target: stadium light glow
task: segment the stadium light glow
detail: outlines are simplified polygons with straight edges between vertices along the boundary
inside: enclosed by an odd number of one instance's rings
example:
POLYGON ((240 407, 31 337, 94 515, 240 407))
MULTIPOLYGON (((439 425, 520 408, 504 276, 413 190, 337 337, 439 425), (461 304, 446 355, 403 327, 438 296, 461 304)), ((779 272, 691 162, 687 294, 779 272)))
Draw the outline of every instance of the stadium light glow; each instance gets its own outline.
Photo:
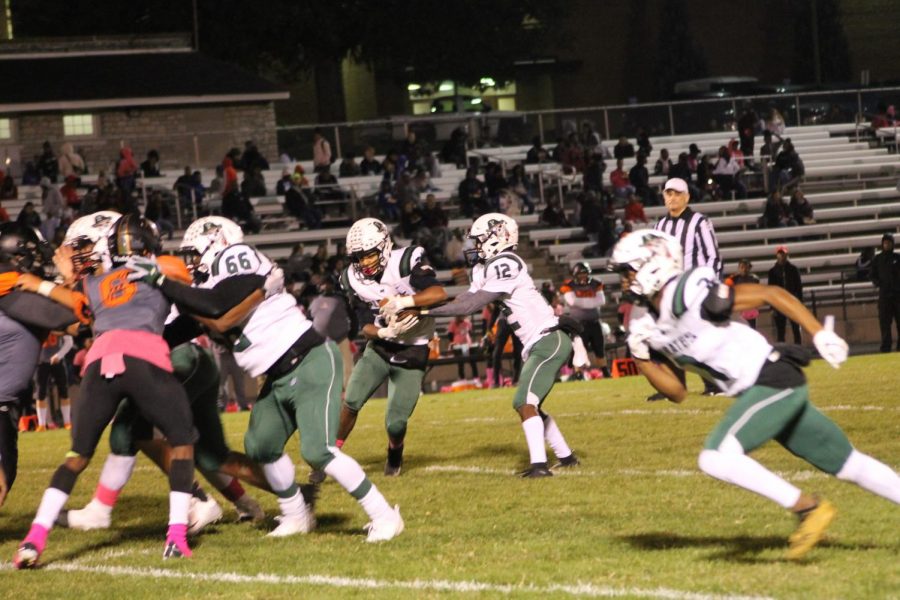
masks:
POLYGON ((495 80, 490 77, 482 77, 480 80, 480 84, 489 87, 494 87, 497 85, 496 84, 495 80))
POLYGON ((454 87, 453 82, 449 81, 445 81, 441 83, 438 90, 444 92, 453 91, 454 87))
POLYGON ((409 83, 407 87, 408 91, 413 92, 417 91, 421 89, 421 85, 416 83, 409 83))

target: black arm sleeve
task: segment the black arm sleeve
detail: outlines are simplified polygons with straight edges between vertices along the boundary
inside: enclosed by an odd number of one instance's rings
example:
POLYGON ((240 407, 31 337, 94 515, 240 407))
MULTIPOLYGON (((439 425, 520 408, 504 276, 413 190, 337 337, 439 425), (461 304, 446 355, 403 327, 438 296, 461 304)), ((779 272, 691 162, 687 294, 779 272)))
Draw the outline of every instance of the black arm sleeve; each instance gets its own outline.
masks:
POLYGON ((723 283, 717 282, 709 286, 708 294, 701 304, 701 317, 711 322, 718 323, 724 322, 730 319, 733 310, 735 299, 735 292, 734 288, 723 283))
POLYGON ((421 291, 433 286, 440 285, 440 282, 437 280, 436 273, 431 266, 421 262, 412 269, 409 281, 411 286, 417 291, 421 291))
POLYGON ((46 297, 34 293, 15 290, 0 298, 0 310, 13 319, 27 326, 51 331, 64 329, 78 320, 72 310, 46 297))
POLYGON ((245 299, 256 290, 262 288, 265 282, 265 277, 261 275, 236 275, 227 278, 217 284, 211 289, 194 288, 168 279, 164 280, 160 288, 165 296, 191 313, 204 317, 216 319, 222 316, 245 299))
POLYGON ((174 348, 195 338, 203 333, 202 328, 198 322, 192 318, 181 313, 177 318, 167 325, 164 330, 163 336, 170 348, 174 348))

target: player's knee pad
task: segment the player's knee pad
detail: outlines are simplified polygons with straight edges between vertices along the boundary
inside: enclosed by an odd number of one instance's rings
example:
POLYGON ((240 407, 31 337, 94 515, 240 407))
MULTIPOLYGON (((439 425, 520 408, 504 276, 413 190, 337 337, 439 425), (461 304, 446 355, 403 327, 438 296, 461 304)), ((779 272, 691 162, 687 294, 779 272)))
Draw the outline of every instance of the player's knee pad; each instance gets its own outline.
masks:
POLYGON ((283 453, 284 447, 275 447, 279 445, 256 432, 249 430, 245 434, 244 443, 245 454, 253 461, 262 464, 275 462, 283 453))
POLYGON ((70 494, 74 486, 80 472, 73 471, 73 470, 65 465, 61 465, 54 473, 51 479, 50 486, 67 494, 70 494))
POLYGON ((726 435, 722 440, 717 449, 724 454, 731 455, 744 455, 745 451, 739 440, 734 435, 726 435))
POLYGON ((176 492, 190 493, 192 488, 194 463, 193 459, 172 459, 170 467, 169 476, 170 490, 176 492))

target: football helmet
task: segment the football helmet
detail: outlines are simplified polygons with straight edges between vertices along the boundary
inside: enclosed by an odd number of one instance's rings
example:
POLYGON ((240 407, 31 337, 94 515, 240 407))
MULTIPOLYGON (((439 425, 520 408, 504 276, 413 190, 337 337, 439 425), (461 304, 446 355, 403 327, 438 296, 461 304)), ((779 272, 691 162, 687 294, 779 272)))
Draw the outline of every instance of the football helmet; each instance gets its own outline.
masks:
POLYGON ((34 273, 43 276, 43 266, 52 262, 53 250, 38 230, 15 222, 8 222, 0 225, 0 262, 9 264, 22 273, 34 273))
POLYGON ((213 261, 221 251, 232 245, 243 243, 244 236, 243 231, 237 223, 226 218, 218 216, 207 216, 194 221, 185 232, 180 248, 180 253, 192 275, 195 282, 201 283, 208 279, 213 261))
POLYGON ((614 248, 609 266, 625 275, 632 271, 634 275, 630 282, 629 292, 637 297, 648 299, 660 290, 670 281, 684 271, 682 249, 677 239, 670 235, 660 231, 649 229, 643 229, 632 232, 618 242, 614 248))
POLYGON ((161 252, 161 244, 158 230, 152 222, 135 213, 130 213, 119 218, 111 228, 107 237, 109 260, 114 268, 126 262, 130 256, 153 256, 161 252))
POLYGON ((387 266, 393 247, 388 228, 382 221, 374 218, 364 218, 355 222, 348 232, 346 239, 346 248, 353 267, 356 272, 366 278, 373 278, 382 273, 387 266), (376 262, 375 257, 376 252, 378 257, 376 262))
MULTIPOLYGON (((104 262, 104 258, 108 258, 107 245, 107 239, 110 229, 121 216, 117 211, 99 211, 75 220, 69 227, 64 238, 63 244, 73 248, 72 262, 76 275, 80 276, 93 271, 104 262)), ((111 267, 108 263, 105 267, 111 267)))
POLYGON ((500 213, 487 213, 475 220, 466 236, 474 241, 474 248, 465 251, 466 262, 471 266, 490 259, 503 251, 515 249, 518 243, 518 225, 514 219, 500 213))
POLYGON ((586 283, 590 279, 592 272, 590 265, 586 262, 577 262, 572 268, 572 275, 574 280, 579 283, 586 283))

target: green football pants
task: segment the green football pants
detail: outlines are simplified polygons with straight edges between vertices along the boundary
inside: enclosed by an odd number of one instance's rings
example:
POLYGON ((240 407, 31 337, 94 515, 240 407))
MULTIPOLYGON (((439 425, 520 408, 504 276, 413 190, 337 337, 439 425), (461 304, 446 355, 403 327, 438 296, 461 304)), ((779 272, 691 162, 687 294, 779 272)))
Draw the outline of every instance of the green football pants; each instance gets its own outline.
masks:
POLYGON ((530 404, 536 407, 540 407, 554 385, 557 376, 563 365, 567 362, 572 350, 572 342, 568 335, 558 330, 548 334, 543 337, 531 347, 529 355, 522 368, 517 388, 513 400, 513 407, 517 410, 526 404, 530 404))

